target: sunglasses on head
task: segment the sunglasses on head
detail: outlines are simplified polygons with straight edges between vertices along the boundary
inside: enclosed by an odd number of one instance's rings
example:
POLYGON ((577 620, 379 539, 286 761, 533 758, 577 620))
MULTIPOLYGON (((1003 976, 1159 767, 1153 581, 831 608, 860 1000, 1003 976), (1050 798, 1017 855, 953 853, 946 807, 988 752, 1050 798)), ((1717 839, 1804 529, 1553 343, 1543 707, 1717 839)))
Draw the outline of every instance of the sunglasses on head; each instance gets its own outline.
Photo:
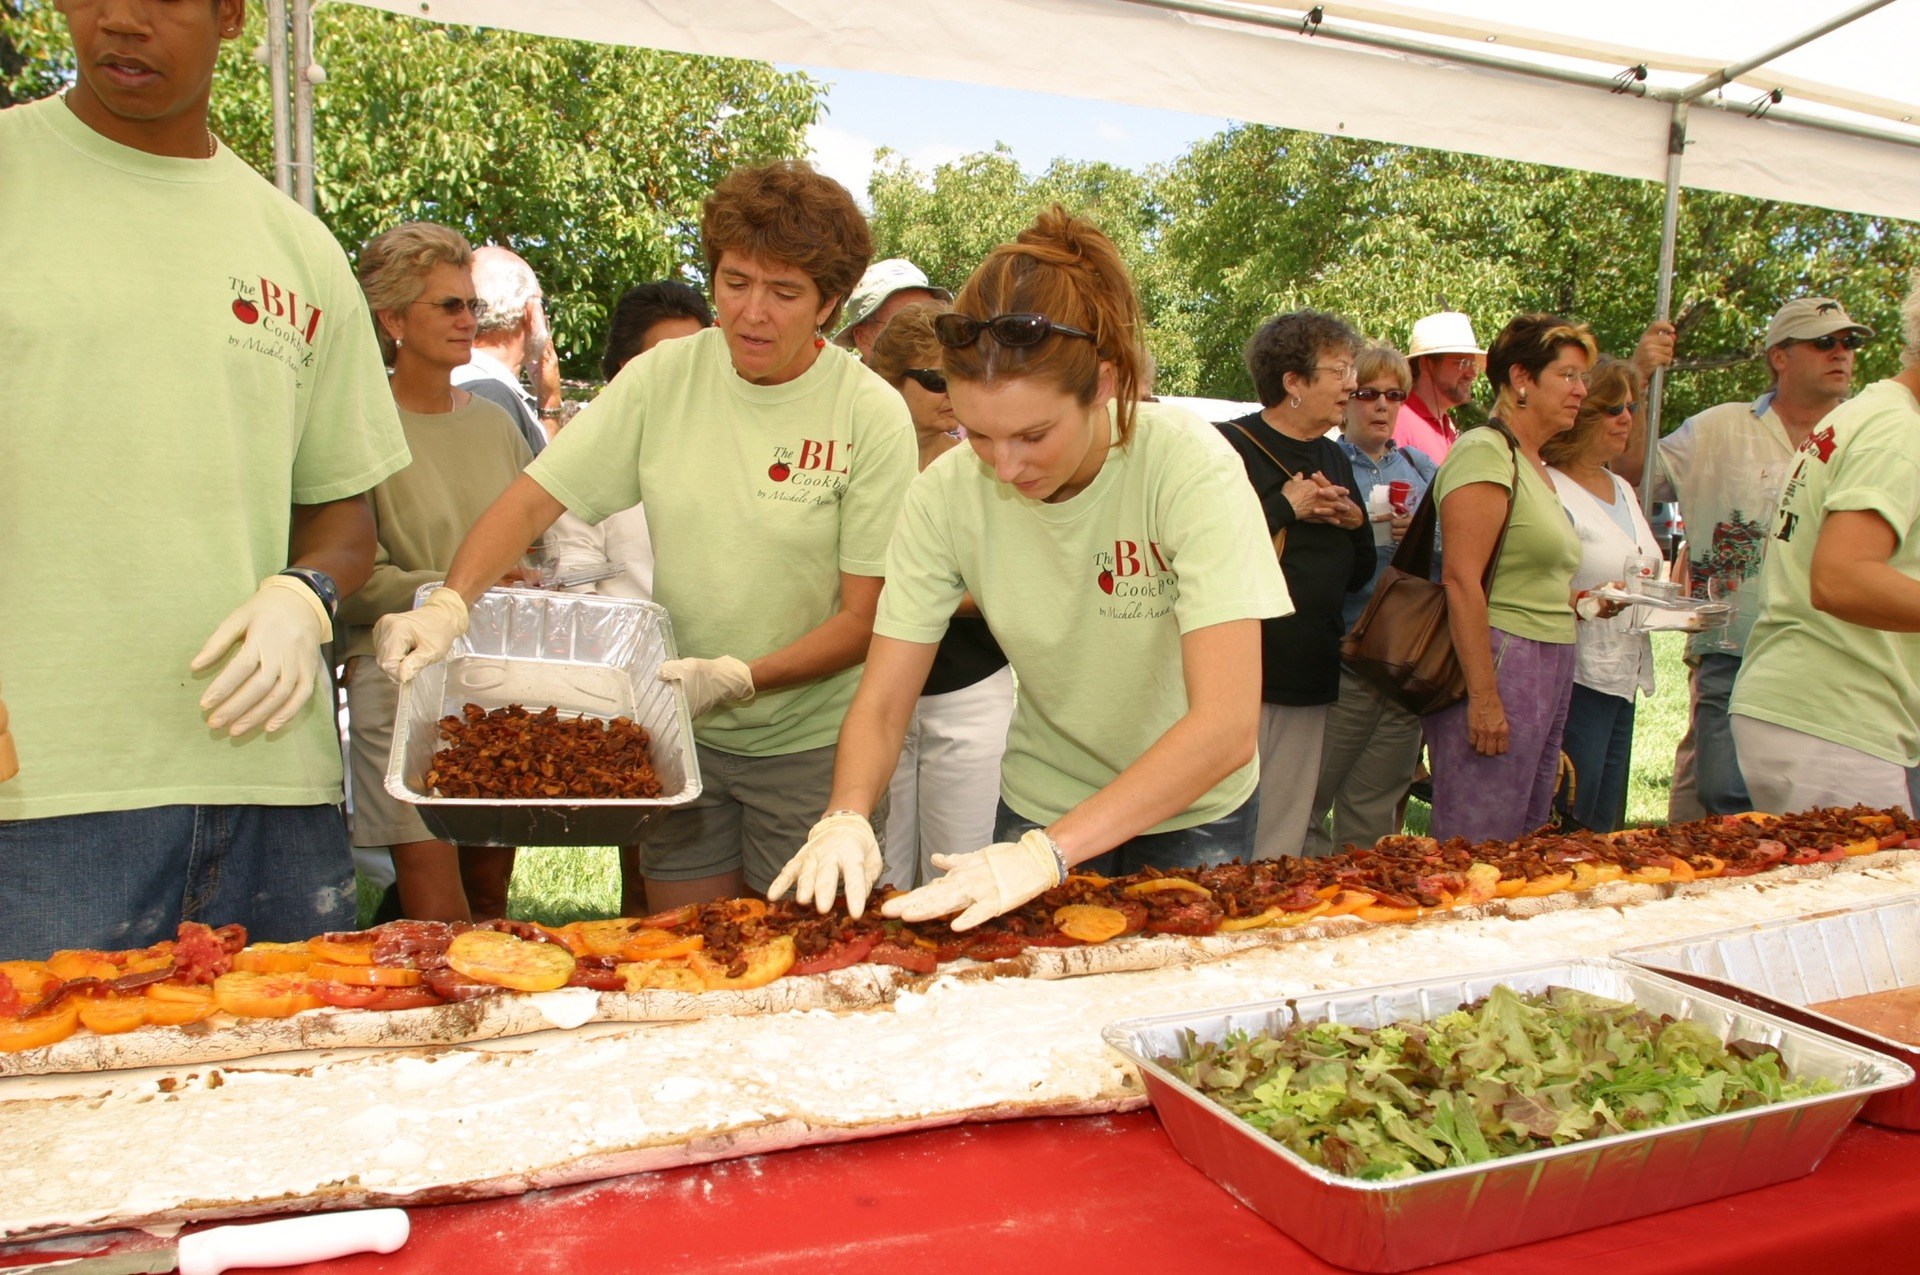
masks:
POLYGON ((921 368, 906 368, 901 372, 904 377, 913 381, 926 391, 933 394, 943 394, 947 392, 948 384, 943 372, 935 369, 921 368))
POLYGON ((484 304, 479 298, 468 298, 448 297, 435 301, 420 300, 411 304, 426 306, 437 310, 449 318, 455 317, 463 310, 477 318, 480 314, 484 304))
POLYGON ((1866 343, 1865 339, 1859 332, 1848 332, 1843 335, 1830 334, 1814 338, 1795 339, 1795 343, 1809 345, 1822 352, 1830 352, 1838 345, 1850 351, 1858 350, 1866 343))
POLYGON ((965 348, 975 344, 983 332, 990 333, 1000 345, 1012 348, 1022 348, 1036 345, 1050 335, 1055 334, 1094 341, 1092 333, 1056 322, 1039 313, 1005 313, 984 320, 956 313, 945 313, 934 319, 934 333, 942 345, 952 348, 965 348))
POLYGON ((1402 403, 1409 397, 1405 391, 1398 389, 1383 389, 1371 387, 1367 387, 1354 390, 1349 397, 1360 402, 1370 402, 1383 398, 1390 403, 1402 403))

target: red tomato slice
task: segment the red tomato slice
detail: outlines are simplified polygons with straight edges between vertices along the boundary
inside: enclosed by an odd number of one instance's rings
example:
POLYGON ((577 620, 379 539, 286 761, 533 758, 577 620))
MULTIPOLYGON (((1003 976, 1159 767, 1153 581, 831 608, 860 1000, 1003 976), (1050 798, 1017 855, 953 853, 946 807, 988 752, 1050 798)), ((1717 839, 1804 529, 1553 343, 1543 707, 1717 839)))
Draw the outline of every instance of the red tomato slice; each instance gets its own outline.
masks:
POLYGON ((868 959, 875 945, 872 938, 856 935, 853 939, 834 942, 818 954, 796 960, 787 973, 791 975, 817 974, 848 967, 868 959))
POLYGON ((963 942, 963 953, 969 959, 984 963, 1018 956, 1027 944, 1019 937, 1003 931, 978 935, 963 942))
POLYGON ((412 987, 364 989, 374 991, 377 995, 368 1008, 379 1011, 394 1011, 435 1006, 447 1003, 425 986, 412 987))
POLYGON ((915 973, 926 974, 935 972, 938 962, 935 952, 916 946, 891 942, 878 942, 873 945, 866 958, 871 963, 890 965, 915 973))
POLYGON ((385 989, 372 986, 362 986, 345 983, 332 979, 316 979, 309 983, 309 991, 326 1005, 350 1009, 362 1009, 372 1007, 385 989))

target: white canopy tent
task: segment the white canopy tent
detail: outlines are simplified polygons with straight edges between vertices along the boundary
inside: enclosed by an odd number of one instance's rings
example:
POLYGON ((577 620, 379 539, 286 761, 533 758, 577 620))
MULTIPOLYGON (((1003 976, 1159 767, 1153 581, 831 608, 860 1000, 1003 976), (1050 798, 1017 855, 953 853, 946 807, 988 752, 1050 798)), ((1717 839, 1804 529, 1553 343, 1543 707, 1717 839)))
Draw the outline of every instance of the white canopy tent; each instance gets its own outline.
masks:
MULTIPOLYGON (((1254 0, 488 0, 348 0, 408 16, 601 42, 1036 90, 1666 182, 1668 196, 1658 313, 1667 316, 1680 185, 1920 221, 1920 81, 1909 64, 1920 43, 1920 0, 1609 0, 1605 5, 1545 7, 1532 0, 1459 0, 1423 4, 1362 0, 1308 7, 1254 0)), ((310 103, 296 102, 295 145, 280 153, 282 186, 311 195, 310 103)), ((271 37, 288 29, 271 16, 291 5, 294 67, 307 66, 309 0, 269 0, 271 37)), ((298 99, 309 91, 308 75, 291 76, 298 99)))

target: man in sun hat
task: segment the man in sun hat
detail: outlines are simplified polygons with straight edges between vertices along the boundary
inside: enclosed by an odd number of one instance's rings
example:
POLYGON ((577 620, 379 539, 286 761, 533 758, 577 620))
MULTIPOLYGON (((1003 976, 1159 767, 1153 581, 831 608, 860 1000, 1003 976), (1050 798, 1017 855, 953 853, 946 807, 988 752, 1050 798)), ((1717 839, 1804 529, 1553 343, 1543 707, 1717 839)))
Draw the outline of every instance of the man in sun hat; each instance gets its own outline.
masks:
MULTIPOLYGON (((1765 332, 1764 351, 1772 386, 1755 400, 1723 403, 1697 413, 1660 441, 1657 467, 1651 477, 1654 501, 1677 500, 1688 529, 1688 555, 1694 596, 1706 597, 1710 579, 1738 600, 1731 628, 1690 637, 1686 661, 1692 666, 1690 724, 1680 752, 1691 749, 1694 795, 1706 815, 1738 814, 1752 808, 1736 758, 1726 710, 1749 632, 1762 611, 1761 574, 1774 511, 1796 452, 1810 441, 1818 446, 1821 421, 1850 394, 1856 350, 1873 335, 1872 329, 1851 319, 1839 300, 1819 296, 1791 299, 1774 314, 1765 332)), ((1639 480, 1639 457, 1631 444, 1617 469, 1630 481, 1639 480)), ((1676 789, 1685 792, 1684 756, 1676 759, 1676 789)))
POLYGON ((906 258, 891 258, 873 263, 865 272, 851 294, 847 306, 845 324, 833 341, 843 347, 857 350, 863 360, 867 357, 876 338, 893 316, 908 305, 929 300, 949 302, 952 296, 947 290, 933 286, 924 272, 906 258))
POLYGON ((1473 386, 1485 352, 1476 339, 1469 317, 1459 311, 1443 310, 1419 319, 1413 326, 1407 354, 1413 373, 1413 387, 1397 418, 1393 440, 1398 447, 1416 447, 1437 463, 1444 460, 1458 433, 1450 414, 1471 400, 1473 386))

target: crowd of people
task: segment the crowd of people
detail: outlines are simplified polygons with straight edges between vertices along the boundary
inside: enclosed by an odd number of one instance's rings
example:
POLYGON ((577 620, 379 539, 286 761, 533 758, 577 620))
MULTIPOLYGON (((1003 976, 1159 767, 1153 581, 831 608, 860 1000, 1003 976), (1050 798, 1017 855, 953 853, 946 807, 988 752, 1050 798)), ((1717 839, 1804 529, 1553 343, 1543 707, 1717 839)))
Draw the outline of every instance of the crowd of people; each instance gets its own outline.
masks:
POLYGON ((539 279, 518 255, 421 220, 385 230, 348 261, 329 234, 222 147, 206 126, 213 57, 239 28, 239 0, 220 0, 139 30, 110 7, 69 14, 81 74, 67 94, 0 113, 0 325, 19 335, 28 381, 64 390, 9 431, 0 468, 0 659, 14 713, 0 707, 0 767, 1 955, 152 943, 184 919, 244 922, 262 940, 352 926, 354 851, 390 859, 405 914, 450 921, 503 915, 514 850, 443 843, 382 786, 401 684, 450 652, 484 591, 517 583, 655 600, 670 613, 682 655, 660 670, 688 699, 703 791, 621 854, 626 914, 751 893, 861 911, 883 881, 885 915, 972 927, 1083 871, 1118 873, 1364 846, 1402 829, 1409 793, 1430 784, 1432 836, 1507 840, 1546 824, 1610 831, 1624 821, 1636 698, 1654 690, 1648 605, 1625 605, 1629 582, 1668 578, 1641 496, 1679 501, 1692 594, 1730 607, 1734 622, 1690 638, 1691 727, 1675 762, 1675 815, 1906 803, 1920 738, 1920 282, 1905 300, 1903 371, 1854 393, 1853 356, 1873 334, 1830 297, 1788 299, 1766 330, 1767 393, 1691 417, 1647 455, 1646 381, 1675 358, 1676 329, 1656 321, 1621 359, 1571 317, 1523 312, 1482 347, 1468 315, 1441 310, 1395 343, 1313 308, 1274 315, 1249 336, 1245 362, 1261 408, 1217 423, 1155 398, 1140 300, 1114 246, 1093 223, 1056 206, 988 255, 953 294, 902 258, 875 262, 868 222, 846 189, 798 161, 737 168, 707 198, 700 228, 709 296, 676 279, 637 284, 612 309, 599 395, 570 419, 539 279), (1343 660, 1343 642, 1406 537, 1432 551, 1465 694, 1422 718, 1343 660), (345 693, 350 816, 329 685, 345 693))

